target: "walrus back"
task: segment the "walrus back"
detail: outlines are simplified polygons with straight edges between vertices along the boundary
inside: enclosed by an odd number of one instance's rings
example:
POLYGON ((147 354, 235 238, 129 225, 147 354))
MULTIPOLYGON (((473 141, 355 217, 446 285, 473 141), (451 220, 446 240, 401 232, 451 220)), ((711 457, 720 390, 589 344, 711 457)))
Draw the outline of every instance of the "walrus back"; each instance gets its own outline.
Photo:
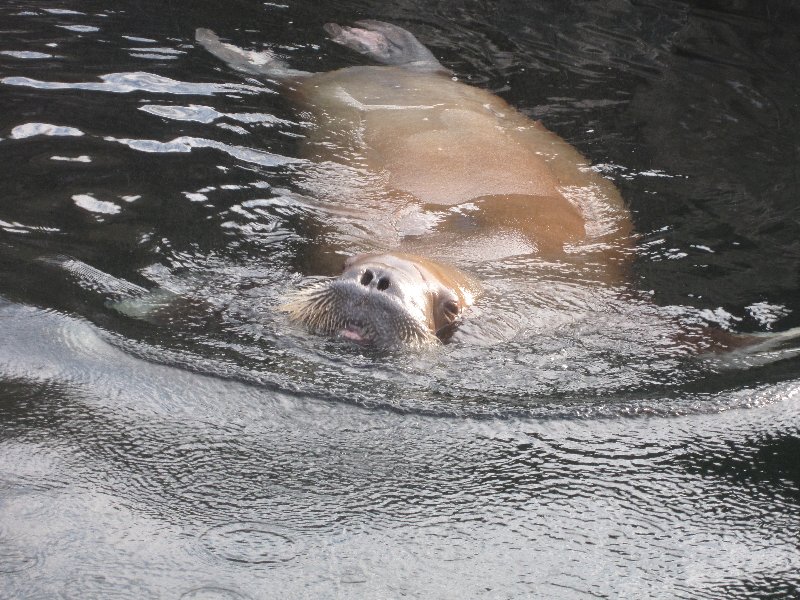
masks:
POLYGON ((490 92, 464 84, 437 73, 421 73, 394 67, 365 66, 348 68, 312 76, 297 85, 295 99, 316 119, 316 129, 310 133, 308 152, 321 159, 335 159, 333 155, 354 156, 363 161, 360 165, 386 174, 388 185, 413 196, 423 203, 452 206, 490 195, 560 196, 564 188, 594 188, 596 198, 621 216, 625 214, 624 204, 613 184, 591 169, 588 161, 571 146, 537 122, 530 119, 490 92), (347 153, 335 147, 337 143, 349 145, 347 153))

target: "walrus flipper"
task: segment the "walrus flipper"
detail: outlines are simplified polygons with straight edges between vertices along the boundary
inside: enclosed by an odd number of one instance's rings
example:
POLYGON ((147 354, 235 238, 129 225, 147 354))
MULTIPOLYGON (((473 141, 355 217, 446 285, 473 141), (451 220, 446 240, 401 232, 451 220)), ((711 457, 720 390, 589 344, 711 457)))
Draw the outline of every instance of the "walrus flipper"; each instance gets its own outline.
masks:
POLYGON ((213 31, 203 28, 198 28, 195 34, 196 41, 208 51, 234 69, 246 73, 254 75, 263 75, 280 80, 307 76, 312 73, 289 68, 287 64, 270 51, 255 52, 242 49, 230 44, 223 43, 213 31))
POLYGON ((331 36, 331 40, 355 51, 368 56, 380 63, 427 71, 440 71, 449 73, 426 47, 422 44, 409 32, 393 24, 374 20, 363 20, 355 22, 356 27, 341 26, 331 22, 324 26, 325 31, 331 36))

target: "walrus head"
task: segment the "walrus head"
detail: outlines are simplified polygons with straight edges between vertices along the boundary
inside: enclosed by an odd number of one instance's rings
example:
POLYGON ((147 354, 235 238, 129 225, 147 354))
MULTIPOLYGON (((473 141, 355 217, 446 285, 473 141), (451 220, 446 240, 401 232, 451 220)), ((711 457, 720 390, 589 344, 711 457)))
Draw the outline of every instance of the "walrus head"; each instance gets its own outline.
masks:
POLYGON ((361 344, 386 349, 405 347, 420 347, 445 340, 452 332, 464 309, 474 302, 476 285, 469 277, 454 269, 416 256, 396 253, 386 254, 364 254, 349 258, 345 263, 342 274, 336 279, 300 292, 283 308, 293 321, 303 324, 312 331, 323 335, 336 336, 361 344))

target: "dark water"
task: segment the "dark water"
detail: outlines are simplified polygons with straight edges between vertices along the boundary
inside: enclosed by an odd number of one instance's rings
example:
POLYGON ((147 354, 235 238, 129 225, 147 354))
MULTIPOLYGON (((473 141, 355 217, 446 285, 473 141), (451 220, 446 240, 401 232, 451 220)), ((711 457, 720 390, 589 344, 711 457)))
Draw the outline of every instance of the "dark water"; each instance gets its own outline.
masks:
POLYGON ((697 358, 674 344, 675 322, 702 334, 710 324, 737 333, 777 333, 800 326, 800 103, 800 11, 789 2, 699 2, 417 3, 87 2, 5 2, 0 15, 0 598, 629 598, 793 598, 800 594, 800 342, 789 340, 759 352, 697 358), (324 202, 302 184, 317 167, 300 160, 299 142, 312 126, 268 83, 234 73, 192 43, 195 27, 211 27, 241 47, 278 49, 298 69, 322 71, 363 61, 324 40, 321 24, 367 17, 393 21, 414 31, 460 79, 492 90, 572 143, 619 186, 634 215, 638 253, 631 289, 588 291, 574 275, 525 255, 468 264, 487 292, 451 344, 434 353, 378 355, 296 331, 275 311, 285 293, 321 276, 359 241, 338 229, 324 202), (144 318, 120 312, 118 301, 135 296, 144 318), (327 255, 314 252, 322 238, 330 243, 327 255))

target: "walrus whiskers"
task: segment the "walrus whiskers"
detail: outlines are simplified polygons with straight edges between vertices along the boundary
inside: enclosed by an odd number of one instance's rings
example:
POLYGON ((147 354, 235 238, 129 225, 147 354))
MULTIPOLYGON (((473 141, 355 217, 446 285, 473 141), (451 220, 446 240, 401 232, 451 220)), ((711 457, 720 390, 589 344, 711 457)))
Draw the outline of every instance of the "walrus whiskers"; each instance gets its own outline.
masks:
POLYGON ((438 343, 439 339, 417 319, 405 312, 401 304, 380 294, 356 296, 349 288, 357 284, 345 285, 335 281, 319 283, 295 293, 279 308, 288 315, 290 321, 300 324, 312 331, 324 335, 332 335, 350 332, 349 337, 367 343, 379 342, 381 346, 399 345, 417 348, 438 343), (387 331, 393 331, 395 343, 385 341, 387 331))
POLYGON ((314 331, 321 333, 332 333, 336 327, 342 327, 346 324, 343 318, 334 319, 336 314, 333 310, 337 300, 336 296, 325 281, 295 293, 291 296, 288 302, 280 306, 279 310, 288 314, 290 320, 304 325, 314 331))

